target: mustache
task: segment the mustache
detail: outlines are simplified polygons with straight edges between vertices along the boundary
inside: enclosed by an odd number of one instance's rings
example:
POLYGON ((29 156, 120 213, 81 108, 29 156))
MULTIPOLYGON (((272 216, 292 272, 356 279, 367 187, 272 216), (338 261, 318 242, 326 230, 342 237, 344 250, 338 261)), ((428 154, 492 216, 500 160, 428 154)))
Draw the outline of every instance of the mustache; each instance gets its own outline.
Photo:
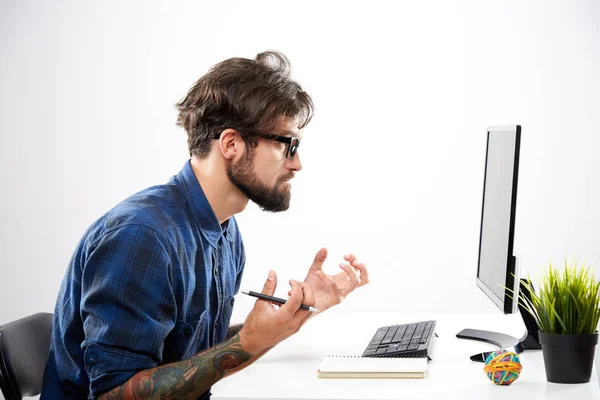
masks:
POLYGON ((293 173, 291 173, 280 178, 281 181, 286 180, 290 180, 294 178, 295 177, 295 173, 291 172, 293 173))

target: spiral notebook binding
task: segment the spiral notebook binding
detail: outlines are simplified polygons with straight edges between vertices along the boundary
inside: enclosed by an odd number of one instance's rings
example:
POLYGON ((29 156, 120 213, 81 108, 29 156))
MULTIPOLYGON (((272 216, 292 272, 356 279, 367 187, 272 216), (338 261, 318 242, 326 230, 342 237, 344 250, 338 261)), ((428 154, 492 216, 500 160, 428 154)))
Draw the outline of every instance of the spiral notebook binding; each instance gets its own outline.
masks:
POLYGON ((342 354, 327 354, 329 355, 324 355, 324 357, 337 358, 347 358, 376 359, 381 358, 385 359, 396 358, 427 358, 427 357, 423 355, 407 354, 402 354, 391 356, 368 357, 363 357, 362 355, 342 354))

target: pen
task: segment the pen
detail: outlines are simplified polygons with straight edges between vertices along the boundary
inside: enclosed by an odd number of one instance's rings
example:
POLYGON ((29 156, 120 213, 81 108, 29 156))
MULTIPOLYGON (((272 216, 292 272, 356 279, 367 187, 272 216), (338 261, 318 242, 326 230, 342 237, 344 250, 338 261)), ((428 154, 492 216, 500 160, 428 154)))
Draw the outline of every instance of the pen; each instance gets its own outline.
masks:
POLYGON ((470 355, 470 359, 473 361, 480 362, 485 362, 486 359, 489 354, 491 354, 491 352, 481 352, 483 353, 478 353, 471 356, 470 355))
MULTIPOLYGON (((285 304, 286 300, 279 298, 252 291, 244 291, 243 289, 242 293, 253 297, 259 298, 259 299, 271 301, 280 304, 285 304)), ((301 304, 300 308, 311 312, 319 312, 319 310, 313 307, 303 304, 301 304)))

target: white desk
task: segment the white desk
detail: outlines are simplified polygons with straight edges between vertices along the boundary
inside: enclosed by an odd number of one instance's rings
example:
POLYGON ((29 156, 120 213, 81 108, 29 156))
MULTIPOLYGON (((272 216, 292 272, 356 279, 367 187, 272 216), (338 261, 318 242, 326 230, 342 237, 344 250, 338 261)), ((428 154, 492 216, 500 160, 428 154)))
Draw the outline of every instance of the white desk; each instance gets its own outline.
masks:
POLYGON ((495 399, 499 400, 536 399, 600 400, 600 392, 595 370, 589 383, 568 385, 549 383, 546 379, 541 350, 529 351, 520 354, 523 369, 518 380, 509 386, 498 386, 489 381, 483 370, 483 363, 471 362, 469 356, 478 352, 494 350, 494 346, 486 343, 455 338, 456 333, 465 328, 470 328, 497 331, 520 337, 524 329, 519 315, 437 314, 352 313, 332 309, 308 322, 299 333, 280 344, 251 366, 215 384, 212 389, 213 400, 272 399, 308 399, 312 400, 341 399, 355 400, 372 399, 384 400, 391 399, 495 399), (321 357, 326 354, 361 354, 378 327, 428 319, 436 319, 438 337, 432 349, 433 360, 429 362, 427 379, 319 379, 316 375, 321 357))

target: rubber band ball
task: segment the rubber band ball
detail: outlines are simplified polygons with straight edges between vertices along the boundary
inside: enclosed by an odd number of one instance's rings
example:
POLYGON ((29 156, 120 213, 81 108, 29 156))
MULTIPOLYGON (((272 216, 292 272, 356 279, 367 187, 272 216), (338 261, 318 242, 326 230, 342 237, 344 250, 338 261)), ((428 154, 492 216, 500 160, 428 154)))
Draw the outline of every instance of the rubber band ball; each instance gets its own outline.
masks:
POLYGON ((502 350, 498 351, 494 351, 486 357, 484 370, 490 380, 498 385, 509 385, 518 379, 519 376, 522 369, 522 366, 518 355, 513 352, 502 350))

